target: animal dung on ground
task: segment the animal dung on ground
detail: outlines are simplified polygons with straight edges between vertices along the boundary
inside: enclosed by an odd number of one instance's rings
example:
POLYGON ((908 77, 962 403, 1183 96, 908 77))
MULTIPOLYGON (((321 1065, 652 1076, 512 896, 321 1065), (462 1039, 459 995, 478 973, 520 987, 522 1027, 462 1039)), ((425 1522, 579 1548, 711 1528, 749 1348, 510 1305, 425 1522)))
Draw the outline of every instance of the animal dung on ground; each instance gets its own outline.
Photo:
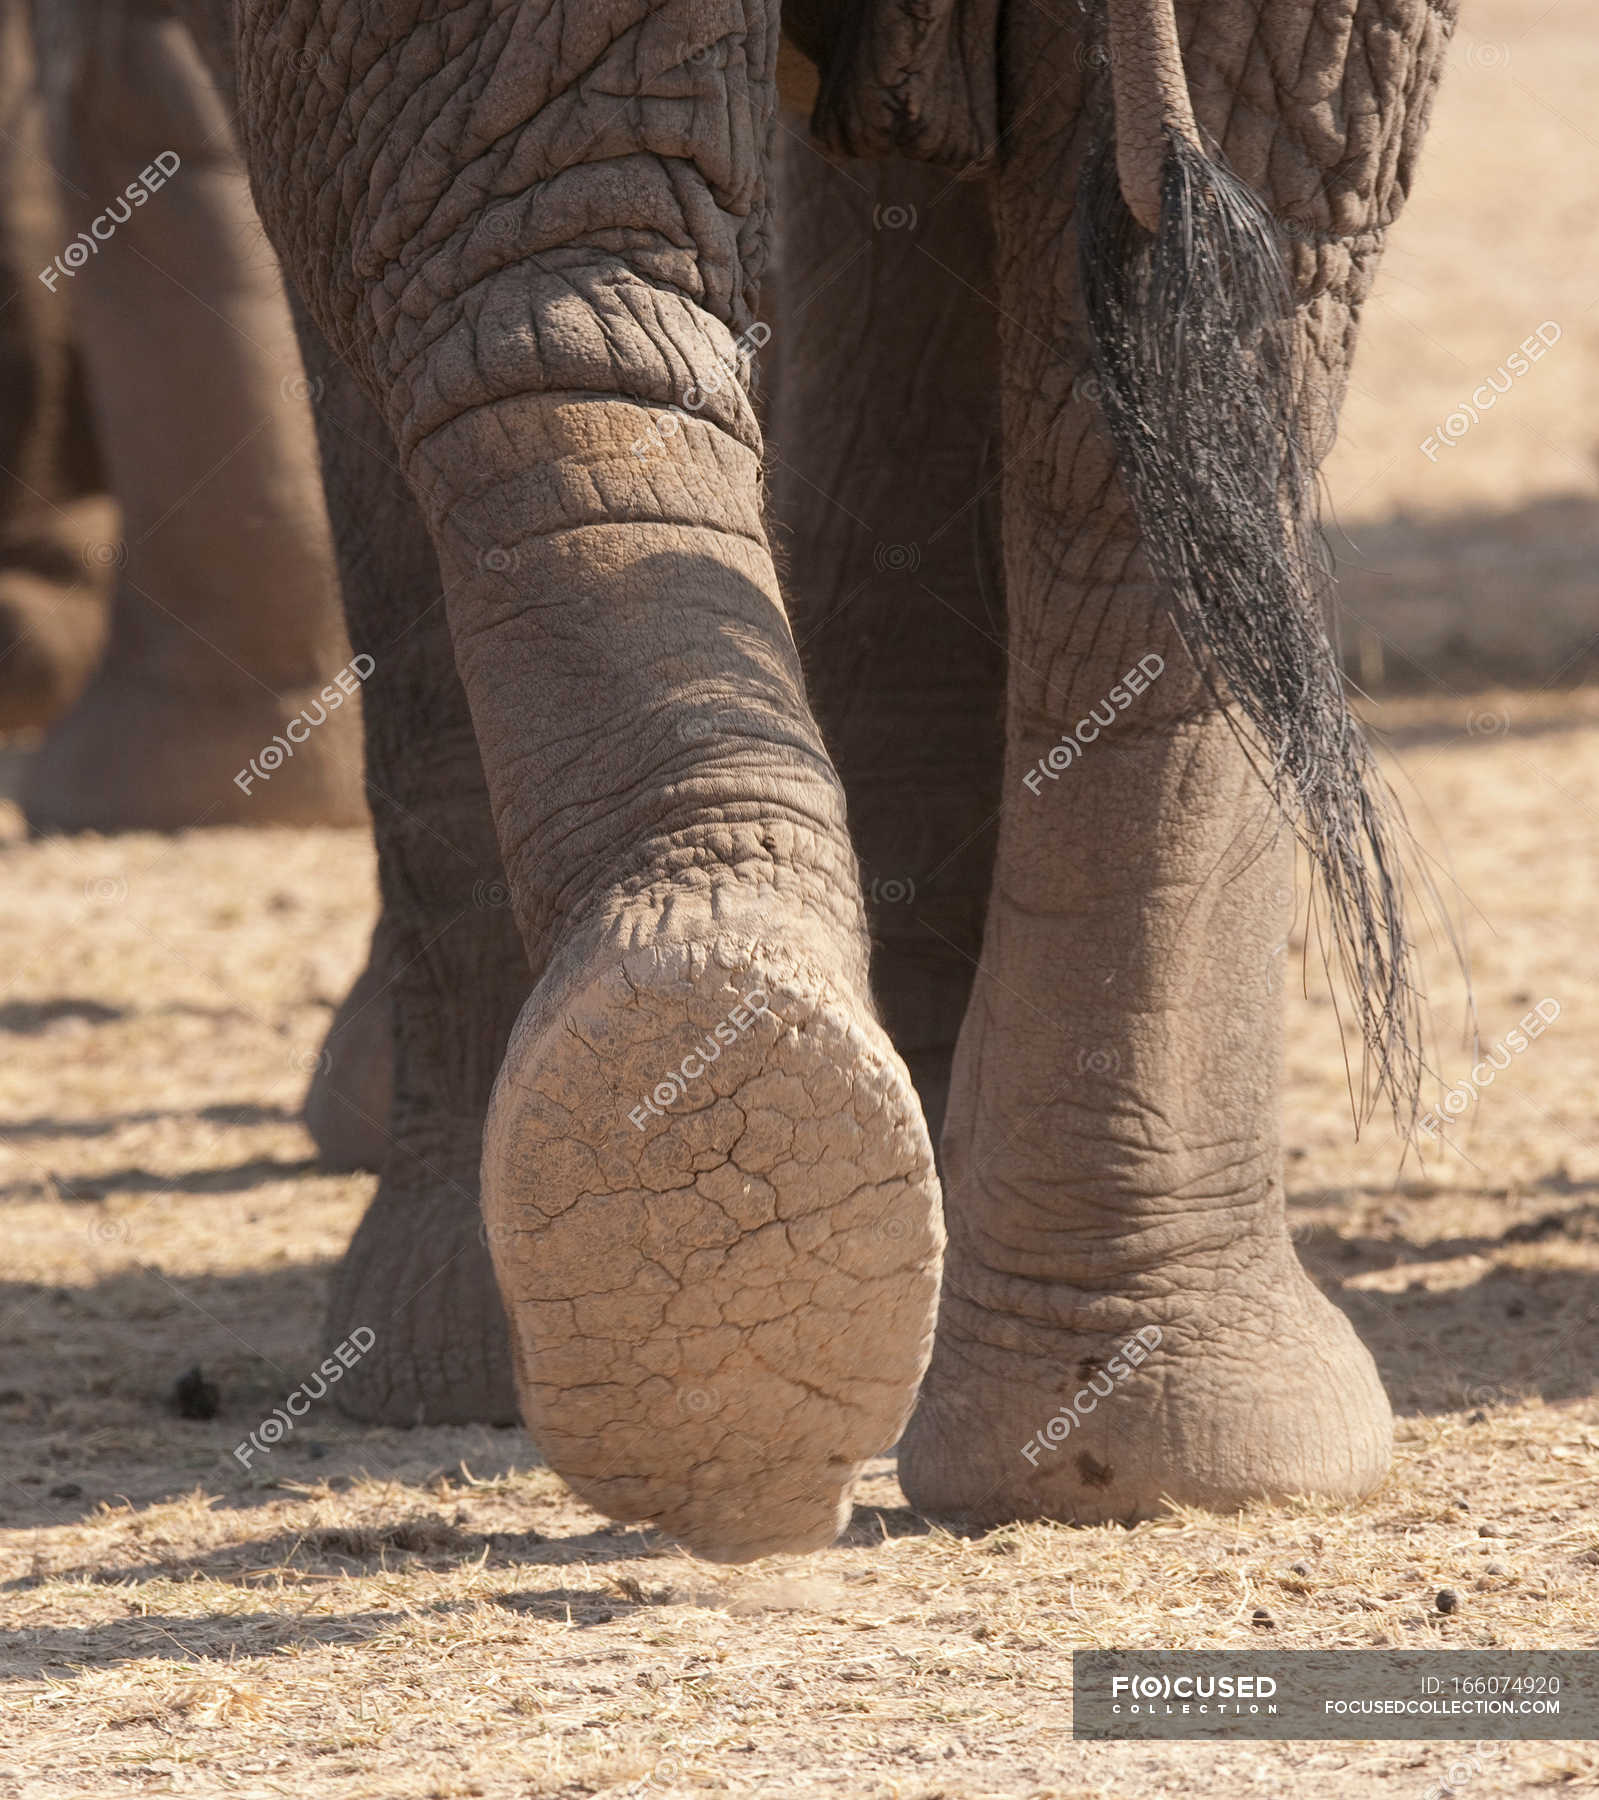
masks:
POLYGON ((170 1396, 170 1406, 181 1418, 203 1421, 215 1418, 220 1408, 220 1393, 218 1387, 206 1377, 199 1366, 195 1365, 177 1378, 173 1385, 170 1396))

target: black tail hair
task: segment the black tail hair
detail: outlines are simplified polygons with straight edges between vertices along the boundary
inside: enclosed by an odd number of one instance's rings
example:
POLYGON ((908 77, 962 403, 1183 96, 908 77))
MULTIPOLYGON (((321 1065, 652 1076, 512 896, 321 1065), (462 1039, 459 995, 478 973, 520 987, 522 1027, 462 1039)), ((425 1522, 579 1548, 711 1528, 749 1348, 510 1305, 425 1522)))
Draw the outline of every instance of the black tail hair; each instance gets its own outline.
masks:
POLYGON ((1333 950, 1358 1005, 1365 1048, 1357 1120, 1386 1092, 1402 1129, 1415 1126, 1422 1070, 1422 1014, 1405 922, 1400 847, 1407 835, 1398 808, 1348 707, 1327 617, 1331 578, 1318 526, 1315 463, 1307 437, 1316 424, 1304 404, 1296 363, 1292 292, 1272 218, 1249 188, 1214 158, 1171 131, 1164 163, 1159 231, 1152 235, 1135 221, 1121 192, 1113 142, 1102 143, 1083 172, 1078 198, 1081 280, 1105 419, 1153 571, 1168 590, 1179 632, 1304 845, 1325 896, 1333 950))

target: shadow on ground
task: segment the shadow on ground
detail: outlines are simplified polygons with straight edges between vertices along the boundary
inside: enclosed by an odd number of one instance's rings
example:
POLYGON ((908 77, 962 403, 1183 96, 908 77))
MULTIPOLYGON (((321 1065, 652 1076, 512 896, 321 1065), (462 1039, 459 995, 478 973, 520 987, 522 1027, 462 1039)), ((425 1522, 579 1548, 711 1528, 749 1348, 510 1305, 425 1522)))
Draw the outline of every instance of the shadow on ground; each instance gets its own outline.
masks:
POLYGON ((90 1138, 114 1135, 125 1127, 182 1119, 196 1119, 219 1126, 238 1127, 275 1124, 299 1125, 302 1115, 300 1109, 279 1105, 239 1103, 214 1105, 195 1109, 174 1108, 103 1114, 93 1119, 62 1119, 45 1115, 9 1121, 0 1120, 0 1142, 33 1138, 90 1138))
POLYGON ((1543 499, 1499 512, 1478 510, 1426 520, 1397 515, 1380 522, 1331 526, 1328 534, 1336 565, 1341 633, 1347 670, 1368 690, 1471 692, 1486 685, 1564 688, 1599 675, 1599 501, 1576 494, 1543 499))
POLYGON ((550 1537, 533 1530, 487 1532, 459 1528, 438 1514, 414 1512, 408 1517, 380 1524, 291 1531, 234 1540, 210 1552, 183 1557, 156 1557, 130 1564, 98 1562, 54 1571, 47 1577, 27 1575, 1 1585, 0 1592, 27 1591, 48 1581, 72 1580, 126 1588, 161 1580, 180 1581, 202 1578, 254 1590, 299 1590, 385 1569, 426 1567, 444 1569, 470 1563, 493 1570, 612 1563, 658 1557, 671 1547, 658 1535, 619 1525, 550 1537))

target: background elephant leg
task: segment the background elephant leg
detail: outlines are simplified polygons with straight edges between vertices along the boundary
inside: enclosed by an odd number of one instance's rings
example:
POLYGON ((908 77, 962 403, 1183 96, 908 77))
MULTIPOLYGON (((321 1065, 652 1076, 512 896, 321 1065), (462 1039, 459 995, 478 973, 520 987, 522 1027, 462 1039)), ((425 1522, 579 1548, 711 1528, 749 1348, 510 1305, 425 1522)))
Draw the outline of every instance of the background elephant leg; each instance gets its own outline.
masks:
POLYGON ((304 1124, 316 1145, 321 1166, 330 1172, 381 1171, 388 1154, 394 1080, 394 1018, 391 988, 398 967, 389 916, 385 908, 375 923, 365 965, 334 1014, 317 1059, 303 1107, 304 1124))
POLYGON ((97 547, 118 575, 109 647, 81 701, 50 735, 28 775, 23 801, 31 823, 41 829, 178 829, 207 823, 363 823, 356 708, 318 709, 318 693, 347 659, 303 375, 278 271, 260 235, 223 106, 184 27, 154 6, 131 0, 126 9, 64 5, 41 12, 41 61, 51 102, 53 156, 65 175, 66 229, 99 246, 72 274, 58 274, 51 300, 75 318, 108 472, 123 509, 122 541, 97 547), (294 731, 292 755, 245 791, 233 778, 275 738, 294 731), (135 206, 124 191, 165 152, 166 181, 135 206), (292 725, 303 708, 322 724, 292 725))
POLYGON ((479 1208, 479 1166, 484 1115, 509 1032, 531 983, 508 900, 475 736, 450 644, 437 559, 380 417, 313 325, 296 312, 309 373, 351 643, 375 659, 363 696, 367 784, 379 859, 382 910, 369 964, 333 1023, 310 1112, 331 1127, 333 1154, 370 1165, 382 1150, 380 1184, 334 1278, 325 1337, 330 1346, 364 1324, 376 1333, 376 1345, 340 1385, 339 1404, 354 1416, 401 1424, 481 1420, 509 1422, 518 1417, 506 1327, 479 1208))
POLYGON ((98 659, 105 638, 107 601, 114 571, 90 552, 117 537, 116 508, 105 487, 71 336, 68 308, 38 278, 68 238, 57 202, 55 178, 46 159, 30 27, 25 0, 5 0, 0 6, 0 279, 10 300, 0 312, 0 731, 47 724, 74 701, 98 659))
POLYGON ((998 558, 998 352, 992 301, 992 236, 985 190, 921 165, 831 161, 805 142, 805 120, 789 116, 781 143, 777 326, 783 368, 771 449, 773 508, 794 621, 817 716, 846 789, 852 838, 860 856, 873 945, 872 981, 886 1025, 912 1073, 935 1141, 943 1119, 951 1058, 977 964, 997 826, 1004 692, 1004 610, 998 558))
MULTIPOLYGON (((901 1478, 914 1504, 975 1519, 1044 1515, 1084 1521, 1134 1518, 1172 1501, 1226 1510, 1257 1497, 1363 1494, 1384 1474, 1392 1420, 1374 1365, 1346 1319, 1303 1274, 1285 1230, 1280 1144, 1282 948, 1292 924, 1292 835, 1179 643, 1149 569, 1096 412, 1077 288, 1073 201, 1082 154, 1104 119, 1075 112, 1079 44, 1026 9, 1010 13, 1006 69, 1017 114, 1030 119, 996 181, 1007 461, 1005 544, 1011 647, 1002 823, 980 972, 960 1042, 944 1145, 950 1242, 934 1359, 901 1454, 901 1478)), ((1403 197, 1448 22, 1427 8, 1360 7, 1348 38, 1323 38, 1305 9, 1248 8, 1251 31, 1229 9, 1187 8, 1192 65, 1208 72, 1195 102, 1239 175, 1296 222, 1299 344, 1325 450, 1383 229, 1403 197), (1299 108, 1298 93, 1343 88, 1348 142, 1299 108), (1257 99, 1280 69, 1299 72, 1274 118, 1257 99), (1401 12, 1408 40, 1403 55, 1390 38, 1401 12), (1233 104, 1247 77, 1256 101, 1233 104)))

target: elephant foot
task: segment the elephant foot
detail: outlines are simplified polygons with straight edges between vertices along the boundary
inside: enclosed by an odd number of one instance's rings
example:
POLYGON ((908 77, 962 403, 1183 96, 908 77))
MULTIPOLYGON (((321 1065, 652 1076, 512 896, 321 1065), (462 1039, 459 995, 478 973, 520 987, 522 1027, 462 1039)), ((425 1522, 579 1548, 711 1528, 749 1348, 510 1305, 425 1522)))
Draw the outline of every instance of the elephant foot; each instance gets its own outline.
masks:
POLYGON ((175 831, 204 826, 365 824, 357 706, 330 710, 315 683, 277 693, 263 685, 231 679, 212 688, 168 681, 159 669, 128 668, 113 639, 111 652, 75 707, 48 734, 24 777, 21 803, 34 833, 175 831))
POLYGON ((14 566, 0 569, 0 732, 49 725, 72 705, 88 681, 101 652, 106 632, 106 598, 88 583, 71 587, 29 568, 14 566))
POLYGON ((714 942, 660 939, 646 949, 606 942, 560 956, 522 1009, 490 1108, 483 1157, 484 1210, 508 1317, 524 1421, 548 1461, 589 1504, 620 1520, 651 1519, 698 1555, 729 1562, 826 1545, 842 1527, 860 1465, 894 1442, 910 1410, 931 1342, 942 1234, 930 1142, 904 1066, 866 1006, 828 977, 838 961, 767 918, 740 933, 719 912, 714 942))
POLYGON ((1348 1500, 1365 1495, 1383 1479, 1391 1456, 1392 1415, 1373 1361, 1343 1314, 1308 1280, 1286 1240, 1249 1268, 1250 1284, 1197 1283, 1187 1296, 1170 1280, 1141 1300, 973 1273, 952 1258, 946 1277, 935 1355, 900 1453, 900 1479, 911 1504, 926 1514, 980 1526, 1040 1517, 1081 1524, 1134 1521, 1182 1504, 1225 1513, 1251 1502, 1305 1495, 1348 1500))
POLYGON ((316 1146, 321 1166, 330 1172, 381 1171, 391 1139, 390 1120, 394 1081, 394 1016, 388 989, 392 974, 375 937, 369 959, 336 1012, 318 1056, 303 1108, 305 1126, 316 1146))
POLYGON ((474 1168, 455 1159, 423 1159, 397 1147, 376 1196, 364 1216, 334 1276, 323 1334, 325 1355, 341 1344, 370 1342, 341 1378, 334 1395, 341 1411, 358 1420, 403 1427, 480 1422, 510 1425, 518 1416, 505 1319, 476 1199, 474 1168))

